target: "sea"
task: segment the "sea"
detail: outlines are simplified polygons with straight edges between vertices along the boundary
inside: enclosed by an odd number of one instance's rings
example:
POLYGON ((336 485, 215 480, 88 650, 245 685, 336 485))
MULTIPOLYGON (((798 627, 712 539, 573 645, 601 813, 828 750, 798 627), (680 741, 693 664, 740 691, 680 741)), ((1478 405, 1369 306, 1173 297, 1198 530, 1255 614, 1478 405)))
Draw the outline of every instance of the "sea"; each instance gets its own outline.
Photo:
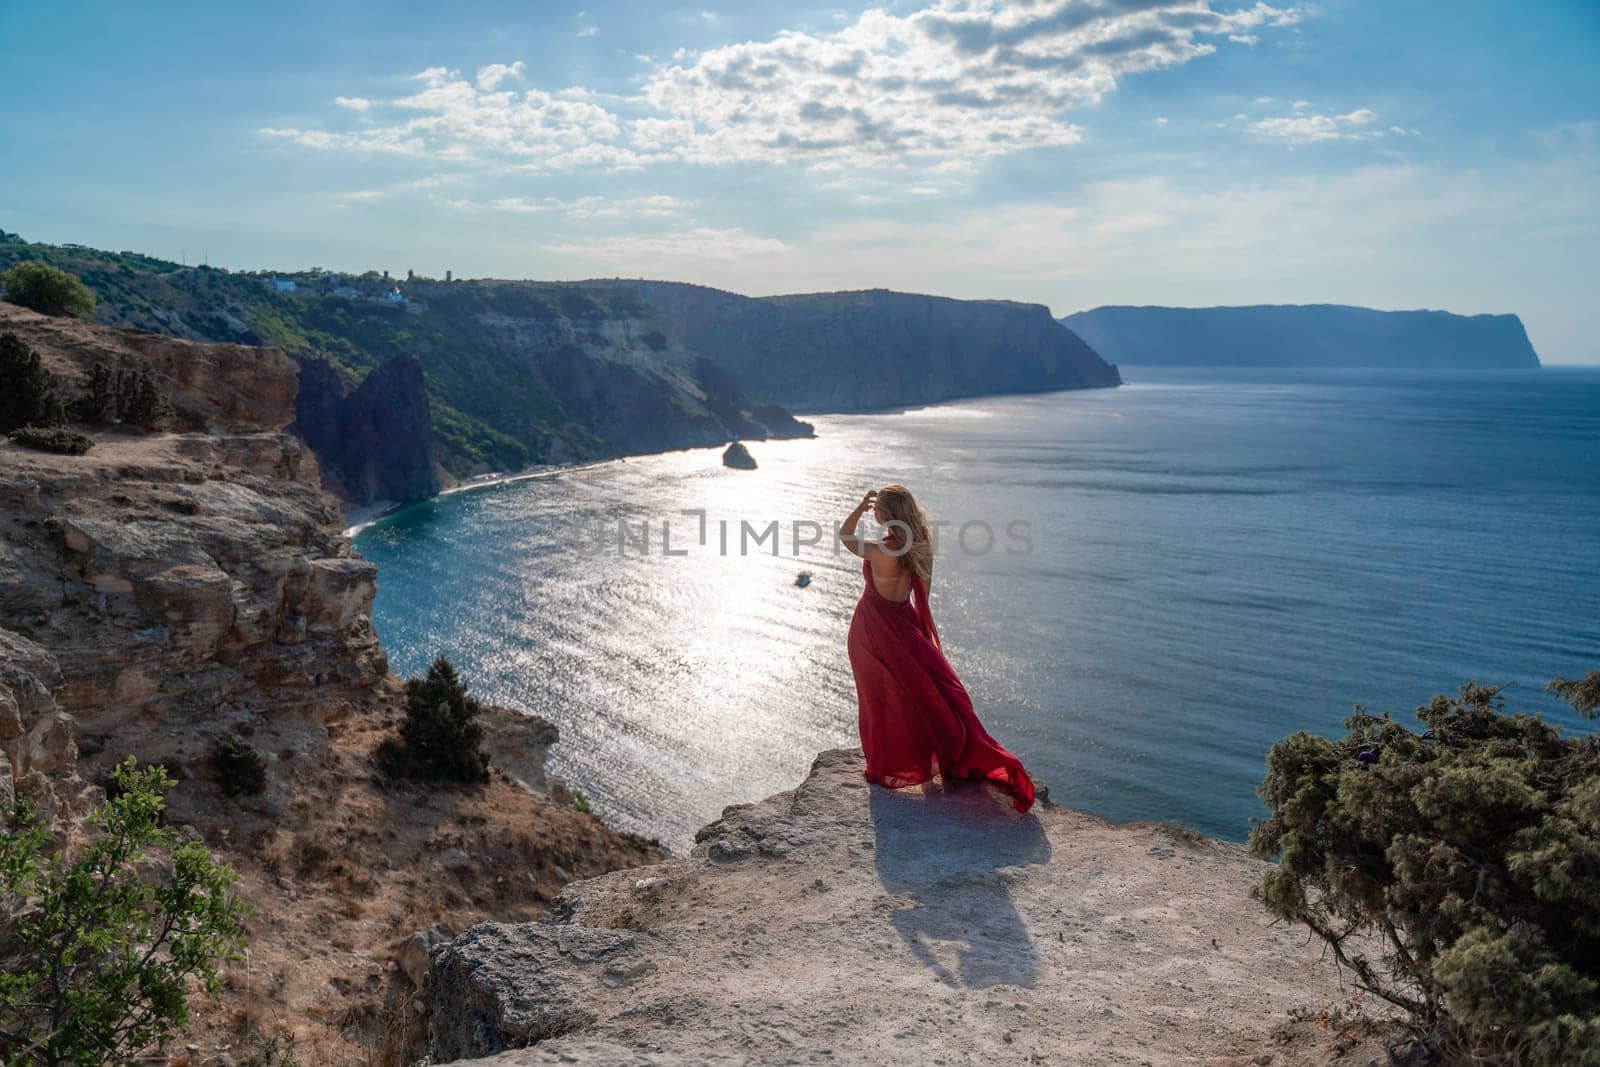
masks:
POLYGON ((1508 708, 1539 712, 1575 732, 1594 728, 1543 691, 1550 679, 1600 668, 1600 367, 1501 372, 1130 368, 1121 388, 967 400, 889 413, 814 416, 816 439, 749 443, 758 470, 724 468, 718 449, 699 449, 544 471, 444 495, 390 514, 358 533, 357 549, 380 566, 374 620, 396 673, 416 676, 441 654, 455 663, 477 698, 547 717, 561 730, 549 767, 616 827, 656 837, 680 853, 725 808, 796 786, 819 750, 856 744, 856 707, 845 637, 863 582, 859 560, 835 547, 834 530, 866 490, 896 481, 910 487, 938 527, 932 605, 948 654, 990 732, 1019 756, 1055 802, 1119 820, 1167 820, 1222 839, 1242 840, 1263 810, 1255 792, 1270 745, 1298 730, 1336 734, 1356 704, 1412 722, 1416 707, 1471 680, 1504 684, 1508 708))

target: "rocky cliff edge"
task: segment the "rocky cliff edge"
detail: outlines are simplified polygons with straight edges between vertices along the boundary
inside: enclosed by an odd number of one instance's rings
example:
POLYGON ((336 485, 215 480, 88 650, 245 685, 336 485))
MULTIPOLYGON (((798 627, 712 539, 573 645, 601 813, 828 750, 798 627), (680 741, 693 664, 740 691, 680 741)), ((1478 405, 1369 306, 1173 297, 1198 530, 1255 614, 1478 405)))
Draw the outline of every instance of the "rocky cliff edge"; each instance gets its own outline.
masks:
POLYGON ((1019 818, 999 792, 978 783, 888 791, 865 783, 858 749, 823 752, 799 788, 728 812, 701 832, 692 856, 572 884, 557 898, 554 922, 476 926, 435 954, 424 988, 438 1059, 491 1056, 492 1064, 887 1063, 1317 1063, 1374 1049, 1360 1034, 1295 1033, 1288 1012, 1340 1000, 1339 975, 1300 931, 1277 925, 1247 898, 1263 867, 1237 847, 1150 825, 1117 826, 1077 812, 1047 808, 1019 818))

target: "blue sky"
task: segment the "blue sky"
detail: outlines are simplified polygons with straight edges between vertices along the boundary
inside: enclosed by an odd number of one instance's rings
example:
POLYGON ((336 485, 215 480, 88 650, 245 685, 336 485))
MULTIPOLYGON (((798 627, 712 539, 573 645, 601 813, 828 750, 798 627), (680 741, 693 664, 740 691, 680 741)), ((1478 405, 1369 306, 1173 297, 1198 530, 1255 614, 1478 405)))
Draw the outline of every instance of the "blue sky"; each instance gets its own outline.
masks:
POLYGON ((1547 362, 1600 362, 1600 6, 1594 3, 1234 2, 1191 0, 912 0, 872 8, 783 4, 502 3, 24 4, 0 0, 0 227, 40 240, 134 249, 232 267, 321 267, 546 278, 643 274, 760 293, 877 287, 1045 302, 1059 315, 1103 303, 1331 302, 1520 313, 1547 362))

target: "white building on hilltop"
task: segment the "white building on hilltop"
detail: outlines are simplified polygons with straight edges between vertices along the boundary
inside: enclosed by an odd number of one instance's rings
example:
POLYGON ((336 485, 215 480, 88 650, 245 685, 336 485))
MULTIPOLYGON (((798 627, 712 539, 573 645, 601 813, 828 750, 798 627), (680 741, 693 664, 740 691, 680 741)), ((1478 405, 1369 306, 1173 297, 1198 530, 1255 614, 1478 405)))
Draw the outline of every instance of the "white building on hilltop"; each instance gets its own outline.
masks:
POLYGON ((280 278, 276 276, 270 279, 270 287, 275 291, 281 293, 291 293, 296 291, 296 282, 292 279, 280 278))

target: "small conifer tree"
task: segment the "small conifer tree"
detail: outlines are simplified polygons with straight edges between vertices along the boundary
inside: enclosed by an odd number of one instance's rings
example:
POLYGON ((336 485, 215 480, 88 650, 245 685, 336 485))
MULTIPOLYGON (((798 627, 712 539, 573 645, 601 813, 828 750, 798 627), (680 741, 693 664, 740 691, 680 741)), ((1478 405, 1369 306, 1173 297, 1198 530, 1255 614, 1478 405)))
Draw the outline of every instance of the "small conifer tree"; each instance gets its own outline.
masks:
POLYGON ((0 334, 0 434, 23 426, 46 427, 62 425, 66 420, 66 411, 54 376, 44 369, 37 352, 13 333, 0 334))
POLYGON ((432 663, 425 679, 410 679, 406 684, 407 711, 396 738, 386 739, 377 752, 380 764, 389 774, 470 784, 488 781, 488 757, 481 749, 483 729, 475 720, 481 705, 468 694, 449 661, 441 656, 432 663))

